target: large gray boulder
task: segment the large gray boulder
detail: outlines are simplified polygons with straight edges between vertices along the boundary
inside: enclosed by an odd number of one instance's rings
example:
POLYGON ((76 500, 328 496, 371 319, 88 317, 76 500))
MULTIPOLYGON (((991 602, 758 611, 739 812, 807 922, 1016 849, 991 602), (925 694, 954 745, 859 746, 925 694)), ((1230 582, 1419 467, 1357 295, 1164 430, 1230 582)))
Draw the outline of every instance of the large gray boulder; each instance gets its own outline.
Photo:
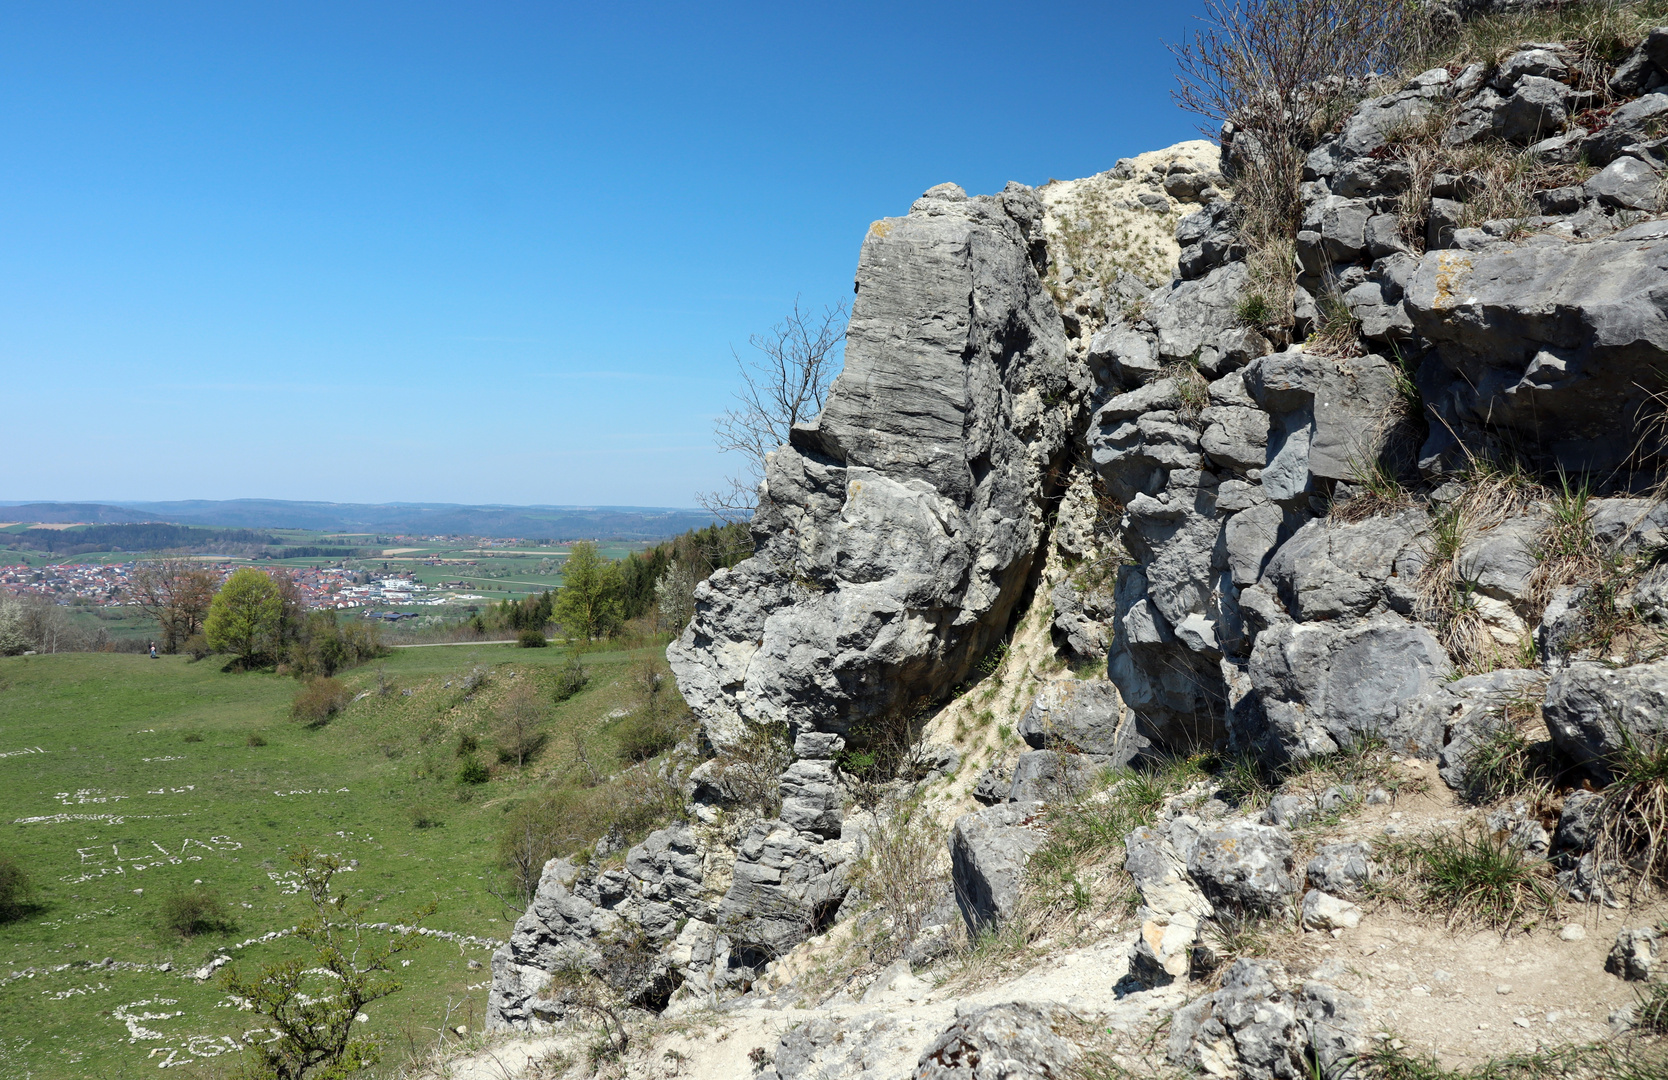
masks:
POLYGON ((1063 1080, 1078 1075, 1076 1069, 1083 1051, 1060 1032, 1070 1027, 1075 1019, 1069 1011, 1050 1002, 1016 1002, 987 1006, 957 1006, 957 1019, 925 1049, 910 1080, 1063 1080))
POLYGON ((1333 895, 1348 898, 1360 896, 1371 881, 1376 869, 1371 857, 1371 850, 1365 843, 1347 842, 1322 845, 1306 866, 1307 880, 1311 887, 1333 895))
POLYGON ((834 762, 826 759, 802 759, 792 763, 782 775, 780 783, 781 803, 780 819, 793 828, 827 840, 841 836, 843 817, 843 796, 834 762))
POLYGON ((1418 575, 1425 559, 1422 541, 1427 521, 1423 512, 1413 508, 1392 517, 1374 517, 1351 525, 1320 517, 1307 522, 1275 552, 1261 579, 1276 591, 1290 615, 1300 622, 1362 617, 1388 610, 1409 614, 1415 601, 1418 575))
POLYGON ((1190 852, 1196 837, 1193 820, 1184 827, 1139 827, 1126 836, 1124 870, 1130 875, 1143 901, 1136 914, 1141 928, 1129 952, 1129 974, 1137 983, 1150 987, 1167 984, 1188 973, 1192 948, 1200 932, 1201 920, 1215 914, 1215 909, 1188 873, 1185 857, 1171 838, 1180 835, 1190 852))
POLYGON ((1668 306, 1663 303, 1661 282, 1668 267, 1668 226, 1654 221, 1590 243, 1570 243, 1546 235, 1481 251, 1435 250, 1422 257, 1404 298, 1417 333, 1435 345, 1435 368, 1428 359, 1419 377, 1426 403, 1437 413, 1420 459, 1428 464, 1452 461, 1456 438, 1469 443, 1481 438, 1485 429, 1505 429, 1524 451, 1569 471, 1599 473, 1620 465, 1637 445, 1653 374, 1668 354, 1668 306))
POLYGON ((1015 766, 1008 796, 1010 802, 1067 802, 1088 793, 1100 771, 1118 764, 1113 757, 1052 750, 1033 750, 1021 754, 1015 766))
POLYGON ((1408 741, 1424 748, 1441 746, 1438 758, 1440 776, 1452 789, 1464 791, 1470 786, 1469 769, 1477 753, 1508 723, 1507 709, 1512 703, 1540 698, 1542 675, 1535 670, 1503 669, 1443 683, 1402 705, 1397 725, 1408 741))
POLYGON ((651 832, 643 842, 627 851, 626 870, 640 882, 642 901, 638 921, 652 938, 661 939, 673 937, 678 920, 691 918, 711 920, 713 908, 704 888, 704 853, 694 833, 688 827, 677 826, 651 832))
POLYGON ((1237 324, 1237 310, 1248 276, 1245 262, 1234 262, 1214 268, 1199 279, 1173 282, 1168 290, 1161 290, 1152 298, 1148 308, 1148 319, 1157 331, 1157 353, 1165 361, 1199 361, 1204 366, 1214 366, 1214 355, 1208 365, 1201 354, 1207 351, 1214 353, 1216 337, 1237 324))
POLYGON ((1036 803, 1003 803, 960 816, 954 826, 949 840, 956 900, 970 934, 974 935, 994 928, 1013 915, 1020 900, 1025 868, 1031 855, 1046 841, 1047 835, 1041 820, 1041 806, 1036 803))
POLYGON ((1306 1039, 1290 994, 1284 989, 1285 971, 1275 960, 1236 959, 1224 975, 1221 989, 1176 1012, 1168 1035, 1167 1056, 1173 1064, 1220 1076, 1243 1076, 1257 1080, 1296 1080, 1301 1077, 1306 1039))
POLYGON ((1037 694, 1018 725, 1017 733, 1034 749, 1065 749, 1122 759, 1110 763, 1121 766, 1128 763, 1137 750, 1132 724, 1126 722, 1125 709, 1114 685, 1104 680, 1062 680, 1049 683, 1037 694))
POLYGON ((848 1016, 812 1018, 791 1028, 780 1037, 773 1059, 775 1074, 781 1080, 844 1080, 861 1077, 867 1070, 888 1058, 906 1035, 898 1018, 876 1011, 848 1016))
POLYGON ((755 822, 737 850, 731 886, 716 909, 715 920, 738 959, 749 953, 761 963, 785 953, 796 945, 832 925, 834 914, 849 889, 848 869, 855 852, 850 844, 839 841, 820 842, 779 820, 755 822))
POLYGON ((533 901, 515 923, 509 940, 494 953, 487 1009, 488 1029, 542 1030, 563 1017, 562 1007, 539 996, 556 970, 567 967, 598 968, 626 924, 619 914, 571 892, 568 886, 575 884, 575 869, 564 860, 551 860, 545 865, 533 901))
POLYGON ((1647 981, 1651 978, 1662 943, 1661 935, 1651 927, 1625 929, 1619 932, 1607 957, 1605 967, 1608 972, 1630 981, 1647 981))
POLYGON ((1261 752, 1272 761, 1292 761, 1335 752, 1368 736, 1383 738, 1397 752, 1434 758, 1441 745, 1432 741, 1429 725, 1405 726, 1401 723, 1401 704, 1435 689, 1453 669, 1450 659, 1430 631, 1390 611, 1349 626, 1332 622, 1284 623, 1260 633, 1250 656, 1249 674, 1267 719, 1261 738, 1261 752))
POLYGON ((1273 417, 1268 435, 1268 457, 1260 480, 1270 500, 1282 503, 1306 502, 1314 479, 1354 481, 1383 454, 1401 403, 1396 368, 1391 361, 1373 354, 1341 360, 1295 347, 1254 360, 1244 371, 1245 389, 1273 417))
POLYGON ((1290 834, 1285 829, 1242 821, 1228 821, 1201 829, 1187 858, 1188 874, 1215 905, 1246 910, 1269 910, 1279 907, 1294 892, 1296 885, 1293 879, 1293 846, 1290 834))
POLYGON ((1014 184, 997 196, 969 198, 955 185, 941 185, 917 200, 908 216, 874 222, 863 241, 843 368, 818 419, 798 427, 769 461, 752 527, 756 554, 732 570, 718 572, 696 590, 696 617, 668 653, 682 694, 716 746, 734 744, 745 720, 784 721, 801 728, 845 733, 854 721, 938 696, 965 678, 1001 636, 1031 572, 1053 476, 1090 383, 1086 367, 1068 355, 1062 319, 1039 279, 1042 206, 1032 190, 1014 184))
POLYGON ((1556 747, 1602 784, 1612 780, 1612 764, 1629 744, 1646 753, 1660 748, 1668 738, 1668 660, 1617 669, 1595 662, 1582 661, 1569 663, 1549 681, 1542 713, 1556 747))
POLYGON ((1224 974, 1220 989, 1175 1012, 1168 1037, 1167 1058, 1174 1064, 1212 1076, 1241 1077, 1245 1080, 1304 1080, 1312 1075, 1311 1057, 1320 1065, 1323 1076, 1342 1075, 1365 1050, 1369 1008, 1365 1001, 1318 981, 1305 982, 1296 994, 1287 989, 1287 973, 1276 960, 1237 959, 1224 974))

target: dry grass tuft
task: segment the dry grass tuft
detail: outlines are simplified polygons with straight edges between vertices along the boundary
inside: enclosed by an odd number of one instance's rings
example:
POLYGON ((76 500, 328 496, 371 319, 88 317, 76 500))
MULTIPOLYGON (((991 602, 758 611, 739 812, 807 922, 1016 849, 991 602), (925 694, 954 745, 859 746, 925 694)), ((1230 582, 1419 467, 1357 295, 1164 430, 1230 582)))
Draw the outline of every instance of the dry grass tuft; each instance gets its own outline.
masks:
POLYGON ((1163 367, 1155 378, 1172 380, 1178 400, 1177 421, 1192 426, 1198 426, 1203 411, 1209 404, 1209 382, 1192 362, 1178 361, 1163 367))
POLYGON ((1358 332, 1358 324, 1342 295, 1336 288, 1330 288, 1315 299, 1318 314, 1304 347, 1305 351, 1341 359, 1345 359, 1365 355, 1358 332))
POLYGON ((1461 670, 1469 674, 1504 667, 1532 666, 1532 641, 1517 654, 1502 645, 1477 604, 1477 586, 1460 556, 1468 539, 1527 512, 1550 493, 1516 463, 1500 465, 1478 457, 1460 481, 1464 492, 1432 515, 1426 542, 1427 559, 1421 575, 1417 613, 1432 629, 1461 670))
POLYGON ((1624 866, 1635 875, 1635 891, 1668 885, 1668 738, 1641 745, 1624 732, 1624 746, 1609 764, 1614 778, 1605 791, 1599 814, 1599 832, 1592 858, 1600 876, 1611 866, 1624 866))

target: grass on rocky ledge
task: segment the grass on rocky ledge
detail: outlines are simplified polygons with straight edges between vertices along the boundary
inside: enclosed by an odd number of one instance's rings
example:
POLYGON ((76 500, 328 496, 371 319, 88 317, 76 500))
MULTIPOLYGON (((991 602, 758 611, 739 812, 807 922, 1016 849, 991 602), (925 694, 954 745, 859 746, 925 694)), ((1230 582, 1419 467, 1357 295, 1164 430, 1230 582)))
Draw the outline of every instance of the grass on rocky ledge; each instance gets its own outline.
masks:
POLYGON ((1653 1039, 1630 1038, 1601 1044, 1558 1047, 1530 1054, 1502 1056, 1468 1068, 1446 1069, 1431 1056, 1409 1053, 1397 1039, 1384 1039, 1376 1049, 1363 1056, 1348 1075, 1365 1080, 1658 1080, 1668 1073, 1668 1045, 1653 1039))
MULTIPOLYGON (((588 685, 558 705, 551 692, 566 650, 471 645, 397 650, 384 661, 338 676, 357 699, 320 725, 290 718, 297 682, 270 674, 226 674, 216 662, 113 654, 67 654, 0 659, 0 857, 13 859, 33 880, 32 906, 0 929, 0 1075, 71 1078, 149 1074, 163 1062, 219 1073, 246 1024, 212 980, 200 983, 184 975, 216 954, 255 964, 286 957, 286 940, 250 941, 296 924, 300 911, 283 851, 303 843, 357 862, 339 881, 345 893, 370 905, 369 921, 395 921, 432 899, 440 909, 425 925, 447 933, 502 941, 519 912, 493 895, 508 895, 495 844, 508 812, 527 798, 624 773, 618 733, 632 701, 631 673, 661 650, 587 654, 588 685), (492 736, 501 698, 519 685, 534 685, 549 704, 545 747, 523 767, 497 761, 492 736), (222 911, 226 919, 191 919, 184 938, 168 902, 184 894, 222 911), (459 748, 473 738, 487 780, 461 785, 459 748)), ((398 974, 406 989, 370 1010, 369 1030, 397 1048, 432 1044, 441 1021, 479 1028, 483 1017, 491 947, 464 939, 431 939, 398 974)))

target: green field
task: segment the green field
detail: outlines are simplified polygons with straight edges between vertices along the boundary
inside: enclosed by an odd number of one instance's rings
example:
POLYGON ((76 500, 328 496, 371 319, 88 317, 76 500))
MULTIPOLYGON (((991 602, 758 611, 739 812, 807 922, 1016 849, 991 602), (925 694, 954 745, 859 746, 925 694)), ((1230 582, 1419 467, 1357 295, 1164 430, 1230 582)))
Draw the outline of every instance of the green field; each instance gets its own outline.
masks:
MULTIPOLYGON (((0 853, 19 859, 37 883, 36 907, 22 919, 0 926, 0 1077, 72 1078, 152 1075, 162 1065, 216 1075, 254 1018, 236 1009, 213 978, 199 982, 188 973, 219 954, 249 966, 284 956, 288 941, 250 942, 294 925, 300 910, 284 850, 302 843, 358 863, 337 880, 343 891, 370 903, 369 919, 395 921, 426 901, 440 906, 427 925, 449 933, 503 940, 516 914, 488 891, 510 895, 494 857, 503 815, 525 796, 572 778, 576 738, 593 767, 619 768, 610 716, 632 707, 630 671, 662 653, 660 648, 586 655, 591 682, 580 694, 552 708, 547 749, 524 769, 494 763, 492 780, 472 789, 457 784, 459 737, 478 734, 486 762, 493 705, 508 688, 530 680, 543 692, 564 652, 477 645, 405 649, 343 677, 356 693, 385 685, 317 729, 289 718, 296 681, 271 674, 223 674, 218 662, 107 653, 0 658, 0 853), (184 939, 160 926, 162 898, 199 880, 220 896, 236 921, 236 930, 184 939), (467 697, 460 684, 477 667, 490 669, 487 682, 467 697), (418 806, 442 824, 418 829, 418 806)), ((482 1024, 491 947, 477 942, 431 940, 401 972, 406 991, 372 1007, 369 1028, 386 1036, 394 1050, 435 1042, 440 1025, 482 1024)))

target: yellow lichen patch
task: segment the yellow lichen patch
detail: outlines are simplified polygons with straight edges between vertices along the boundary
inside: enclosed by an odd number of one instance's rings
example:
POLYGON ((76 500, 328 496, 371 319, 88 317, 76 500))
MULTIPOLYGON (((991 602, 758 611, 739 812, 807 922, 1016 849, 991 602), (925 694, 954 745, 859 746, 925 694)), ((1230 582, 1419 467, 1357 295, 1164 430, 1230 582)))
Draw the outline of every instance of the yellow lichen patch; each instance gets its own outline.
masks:
POLYGON ((890 223, 884 220, 879 220, 871 224, 870 233, 878 238, 884 238, 889 235, 892 227, 890 223))
POLYGON ((1462 290, 1465 276, 1471 271, 1472 265, 1469 254, 1456 251, 1441 251, 1438 255, 1433 307, 1440 310, 1458 305, 1456 298, 1462 290))

